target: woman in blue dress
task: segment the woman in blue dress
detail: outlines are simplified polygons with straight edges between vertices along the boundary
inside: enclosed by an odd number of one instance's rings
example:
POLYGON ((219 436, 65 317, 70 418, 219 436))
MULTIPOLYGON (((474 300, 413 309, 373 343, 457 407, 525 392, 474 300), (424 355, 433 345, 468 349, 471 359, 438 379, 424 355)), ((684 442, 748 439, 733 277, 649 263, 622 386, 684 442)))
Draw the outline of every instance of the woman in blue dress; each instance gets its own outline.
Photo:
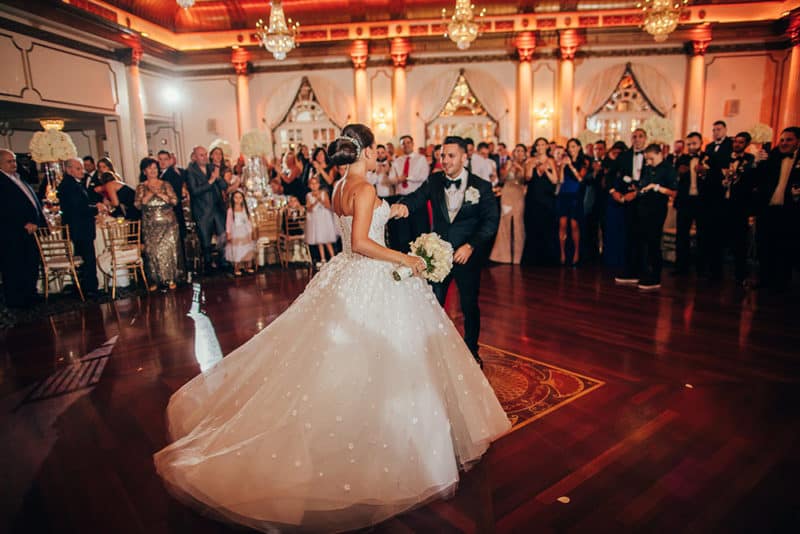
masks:
POLYGON ((580 220, 582 213, 582 206, 581 183, 588 170, 588 160, 585 155, 579 140, 573 138, 568 141, 566 151, 561 160, 561 182, 557 198, 557 211, 559 219, 559 231, 560 261, 561 265, 566 265, 568 230, 571 236, 573 253, 570 265, 575 267, 580 259, 580 220))

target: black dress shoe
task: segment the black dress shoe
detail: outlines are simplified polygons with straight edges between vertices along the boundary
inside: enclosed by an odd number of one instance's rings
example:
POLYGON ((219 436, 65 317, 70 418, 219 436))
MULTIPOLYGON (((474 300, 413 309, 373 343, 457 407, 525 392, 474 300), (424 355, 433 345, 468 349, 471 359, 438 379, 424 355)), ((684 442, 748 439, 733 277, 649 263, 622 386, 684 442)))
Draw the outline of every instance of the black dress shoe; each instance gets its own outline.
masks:
POLYGON ((484 367, 484 363, 481 357, 476 354, 473 354, 473 356, 476 361, 481 369, 485 368, 484 367))

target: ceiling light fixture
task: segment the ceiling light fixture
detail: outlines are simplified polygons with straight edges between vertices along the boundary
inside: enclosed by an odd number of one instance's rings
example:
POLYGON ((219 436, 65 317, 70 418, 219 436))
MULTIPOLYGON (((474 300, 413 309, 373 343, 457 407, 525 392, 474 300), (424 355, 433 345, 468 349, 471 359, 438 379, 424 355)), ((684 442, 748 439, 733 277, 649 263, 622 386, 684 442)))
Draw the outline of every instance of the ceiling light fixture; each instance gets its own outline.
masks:
POLYGON ((677 27, 678 23, 686 5, 688 4, 688 0, 643 0, 635 6, 644 12, 644 20, 642 26, 644 30, 653 35, 656 42, 664 42, 668 37, 677 27))
POLYGON ((272 53, 275 59, 280 61, 285 59, 288 52, 297 46, 296 39, 299 28, 299 23, 288 19, 288 25, 283 10, 282 5, 280 0, 274 0, 270 2, 271 8, 268 27, 261 18, 256 25, 256 33, 260 42, 268 51, 272 53))
MULTIPOLYGON (((466 50, 478 36, 480 28, 480 22, 476 22, 476 18, 473 11, 476 7, 470 3, 469 0, 456 0, 454 12, 448 24, 447 31, 444 36, 452 40, 460 50, 466 50)), ((482 20, 485 14, 486 10, 482 9, 477 20, 482 20)), ((442 17, 446 20, 446 9, 442 9, 442 17)))

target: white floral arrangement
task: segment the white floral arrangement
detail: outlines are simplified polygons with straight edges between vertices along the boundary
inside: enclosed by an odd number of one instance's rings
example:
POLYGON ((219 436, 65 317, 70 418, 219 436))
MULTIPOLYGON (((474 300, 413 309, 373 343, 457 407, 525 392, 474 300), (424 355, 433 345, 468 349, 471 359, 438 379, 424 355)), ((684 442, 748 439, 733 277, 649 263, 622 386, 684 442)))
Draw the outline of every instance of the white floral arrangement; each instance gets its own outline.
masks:
POLYGON ((748 133, 749 133, 751 137, 751 141, 754 143, 761 144, 772 141, 774 136, 774 132, 772 128, 768 125, 763 123, 757 123, 749 129, 748 133))
POLYGON ((576 138, 580 141, 581 145, 585 148, 588 144, 594 144, 597 140, 602 139, 602 135, 587 129, 585 129, 578 134, 576 138))
MULTIPOLYGON (((414 241, 410 243, 412 254, 423 259, 426 264, 426 270, 422 273, 422 277, 431 282, 442 282, 452 270, 453 264, 453 248, 451 244, 445 241, 436 233, 427 233, 421 235, 414 241)), ((413 275, 413 271, 408 266, 403 266, 394 270, 392 274, 396 281, 400 281, 413 275)))
POLYGON ((482 140, 482 136, 474 124, 468 124, 462 123, 457 125, 452 129, 451 135, 458 136, 464 138, 464 139, 469 138, 473 139, 476 143, 482 140))
POLYGON ((465 201, 470 204, 474 204, 478 202, 480 198, 480 194, 479 190, 472 186, 470 186, 465 193, 465 201))
POLYGON ((647 134, 648 139, 648 143, 671 144, 674 140, 674 128, 672 120, 657 116, 652 116, 644 121, 641 126, 647 134))
POLYGON ((77 150, 70 136, 64 132, 53 129, 35 132, 29 144, 32 159, 38 163, 53 162, 66 160, 77 157, 77 150))
POLYGON ((259 130, 254 130, 244 134, 241 139, 240 144, 240 150, 243 155, 248 158, 260 156, 268 157, 270 152, 270 145, 266 133, 259 130))
POLYGON ((209 145, 208 150, 209 153, 216 148, 221 148, 223 152, 223 158, 230 159, 232 155, 232 148, 230 143, 226 140, 219 138, 217 138, 209 145))

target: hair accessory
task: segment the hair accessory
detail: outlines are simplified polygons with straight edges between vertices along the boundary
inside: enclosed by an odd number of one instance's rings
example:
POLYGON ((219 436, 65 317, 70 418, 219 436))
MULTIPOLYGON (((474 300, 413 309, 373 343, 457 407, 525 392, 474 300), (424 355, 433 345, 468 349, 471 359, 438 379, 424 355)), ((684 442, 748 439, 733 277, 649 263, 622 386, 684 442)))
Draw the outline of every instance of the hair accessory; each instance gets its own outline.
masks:
POLYGON ((341 135, 337 138, 340 139, 346 140, 351 142, 355 145, 356 149, 356 161, 360 156, 360 155, 362 148, 361 143, 355 138, 345 135, 341 135))

